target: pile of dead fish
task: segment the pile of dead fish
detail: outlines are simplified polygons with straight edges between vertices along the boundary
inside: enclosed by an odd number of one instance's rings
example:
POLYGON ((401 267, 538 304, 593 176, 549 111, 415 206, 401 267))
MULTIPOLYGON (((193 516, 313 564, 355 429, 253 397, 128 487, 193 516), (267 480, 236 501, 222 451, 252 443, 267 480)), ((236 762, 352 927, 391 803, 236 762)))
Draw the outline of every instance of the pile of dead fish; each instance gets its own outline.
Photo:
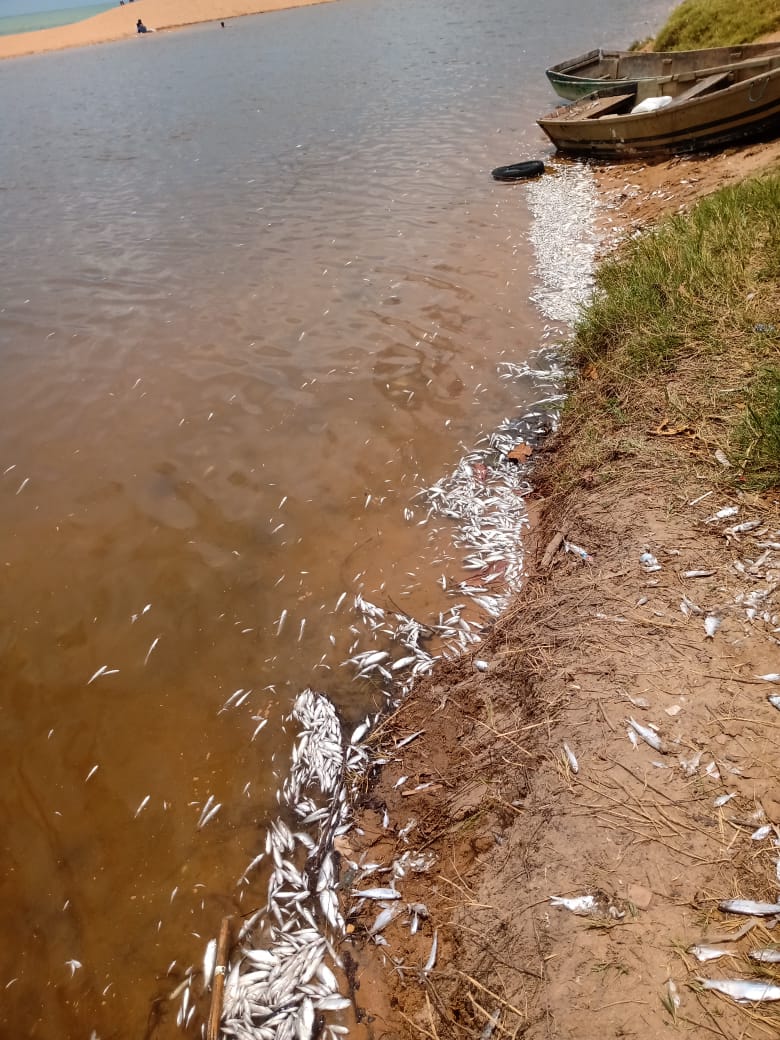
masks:
POLYGON ((340 724, 332 704, 322 695, 307 689, 297 697, 292 716, 302 727, 293 750, 291 768, 281 793, 281 805, 288 811, 290 824, 280 817, 268 828, 265 849, 246 872, 267 858, 272 865, 266 907, 247 920, 226 977, 221 1028, 224 1036, 245 1040, 306 1040, 313 1035, 316 1020, 331 1040, 349 1031, 344 1025, 324 1020, 330 1014, 349 1008, 351 1002, 340 994, 334 969, 341 963, 327 933, 340 934, 344 926, 336 893, 337 876, 332 851, 333 839, 349 827, 345 771, 346 765, 340 724))
MULTIPOLYGON (((349 829, 350 785, 372 760, 362 745, 379 717, 369 715, 345 743, 334 707, 323 694, 307 690, 297 698, 292 716, 301 724, 289 774, 278 796, 283 812, 268 828, 264 850, 248 865, 242 882, 262 864, 272 865, 266 906, 246 921, 225 980, 222 1034, 241 1040, 307 1040, 316 1033, 335 1040, 349 1030, 330 1017, 351 1004, 339 991, 336 975, 341 963, 330 939, 343 933, 344 923, 339 904, 332 842, 349 829)), ((528 521, 523 499, 531 490, 525 466, 506 458, 519 441, 532 446, 556 425, 564 372, 558 351, 548 348, 533 353, 529 363, 502 362, 499 377, 532 384, 536 401, 521 418, 507 419, 463 458, 449 475, 419 493, 427 515, 416 523, 442 522, 452 526, 454 546, 463 554, 462 567, 474 578, 442 584, 457 601, 435 621, 423 622, 355 595, 356 635, 349 662, 357 679, 375 681, 391 706, 408 693, 417 679, 430 672, 439 656, 453 657, 480 640, 481 624, 463 615, 475 606, 483 616, 498 617, 524 574, 519 530, 528 521)), ((588 168, 569 165, 531 191, 532 237, 541 289, 535 300, 553 321, 572 321, 589 292, 596 242, 591 224, 596 199, 588 168)), ((355 891, 357 901, 376 899, 380 912, 370 932, 379 945, 385 924, 403 912, 414 934, 427 912, 421 904, 403 904, 395 885, 406 873, 429 869, 429 858, 409 850, 390 866, 389 885, 355 891)), ((178 1020, 186 1027, 192 1020, 190 971, 178 1020)), ((203 973, 208 987, 215 971, 215 940, 207 946, 203 973)), ((421 973, 430 971, 438 954, 435 929, 430 954, 421 973)), ((369 876, 372 864, 349 865, 357 878, 369 876)), ((407 520, 415 519, 416 506, 405 511, 407 520)))
POLYGON ((587 165, 566 163, 556 167, 556 176, 540 178, 528 186, 527 196, 533 219, 530 234, 536 258, 536 273, 541 286, 532 293, 532 299, 551 320, 571 323, 576 320, 582 307, 590 297, 597 251, 601 243, 593 218, 598 202, 593 174, 587 165))

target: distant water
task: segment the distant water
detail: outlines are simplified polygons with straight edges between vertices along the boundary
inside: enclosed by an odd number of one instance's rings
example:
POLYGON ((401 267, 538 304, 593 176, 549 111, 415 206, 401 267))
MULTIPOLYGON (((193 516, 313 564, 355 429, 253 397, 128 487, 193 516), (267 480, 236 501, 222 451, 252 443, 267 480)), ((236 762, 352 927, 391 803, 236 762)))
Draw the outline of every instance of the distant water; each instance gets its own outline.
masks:
POLYGON ((113 8, 117 4, 111 3, 105 4, 83 5, 51 11, 44 11, 0 17, 0 36, 53 28, 81 21, 113 8))

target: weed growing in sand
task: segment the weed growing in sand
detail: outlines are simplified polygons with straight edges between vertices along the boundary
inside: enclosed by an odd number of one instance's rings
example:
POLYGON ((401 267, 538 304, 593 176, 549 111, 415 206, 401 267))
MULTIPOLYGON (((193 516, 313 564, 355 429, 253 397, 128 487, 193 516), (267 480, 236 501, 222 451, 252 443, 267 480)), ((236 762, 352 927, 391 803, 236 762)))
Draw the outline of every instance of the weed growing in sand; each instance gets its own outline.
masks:
POLYGON ((685 0, 672 13, 656 38, 654 45, 654 50, 684 50, 747 43, 780 27, 780 3, 776 0, 754 0, 749 4, 736 4, 731 0, 685 0))

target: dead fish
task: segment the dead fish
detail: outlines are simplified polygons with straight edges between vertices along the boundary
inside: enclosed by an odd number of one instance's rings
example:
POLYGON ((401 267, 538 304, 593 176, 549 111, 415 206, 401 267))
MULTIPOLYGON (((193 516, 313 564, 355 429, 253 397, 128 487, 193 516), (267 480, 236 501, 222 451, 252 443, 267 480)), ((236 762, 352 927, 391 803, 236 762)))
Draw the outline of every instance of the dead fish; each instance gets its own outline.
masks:
POLYGON ((767 947, 753 950, 748 953, 751 959, 760 963, 780 963, 780 948, 776 947, 767 947))
POLYGON ((355 729, 352 734, 349 741, 350 745, 357 745, 367 733, 370 728, 370 722, 367 718, 363 723, 359 724, 355 729))
POLYGON ((319 1010, 332 1011, 344 1010, 351 1006, 351 1000, 337 995, 331 995, 317 999, 314 1006, 319 1010))
POLYGON ((355 892, 354 895, 360 898, 365 898, 375 900, 393 900, 400 899, 400 893, 393 888, 385 887, 380 887, 355 892))
POLYGON ((766 838, 773 831, 772 825, 767 824, 760 827, 751 834, 751 840, 756 841, 760 841, 766 838))
POLYGON ((88 681, 86 685, 90 685, 94 680, 103 675, 107 675, 118 674, 118 669, 113 669, 109 670, 108 665, 103 665, 94 673, 88 681))
POLYGON ((360 665, 362 669, 373 666, 385 660, 390 656, 388 652, 384 651, 379 651, 377 652, 369 653, 364 656, 360 654, 360 665))
POLYGON ((735 797, 735 792, 719 795, 714 801, 713 804, 716 807, 721 807, 726 804, 735 797))
POLYGON ((710 523, 729 518, 736 515, 739 511, 739 506, 723 507, 710 517, 704 520, 704 523, 710 523))
POLYGON ((155 637, 152 642, 148 650, 144 661, 144 665, 146 665, 151 655, 159 641, 159 637, 155 637))
POLYGON ((721 618, 716 615, 709 615, 704 619, 705 638, 713 639, 722 624, 721 618))
POLYGON ((744 533, 758 528, 761 524, 761 520, 750 520, 730 527, 723 533, 730 535, 744 533))
POLYGON ((775 683, 780 683, 780 673, 766 673, 768 674, 756 675, 755 678, 768 682, 775 683))
POLYGON ((703 611, 700 607, 687 596, 683 594, 679 609, 684 616, 689 617, 692 615, 701 615, 703 611))
POLYGON ((593 895, 585 895, 583 896, 569 898, 553 896, 549 898, 551 905, 563 907, 576 914, 593 914, 597 909, 597 901, 593 895))
POLYGON ((296 1018, 295 1025, 297 1040, 310 1040, 313 1030, 315 1019, 315 1010, 311 998, 305 997, 302 1002, 296 1018))
POLYGON ((413 664, 417 661, 417 657, 414 655, 410 655, 398 659, 391 664, 391 671, 396 671, 413 664))
POLYGON ((571 771, 576 775, 579 771, 579 767, 577 759, 567 743, 563 742, 563 749, 571 771))
POLYGON ((209 988, 212 980, 216 962, 217 944, 216 939, 211 939, 208 943, 204 954, 203 971, 203 981, 204 991, 209 988))
POLYGON ((699 766, 703 754, 703 750, 698 750, 690 759, 686 759, 682 755, 678 756, 679 763, 686 776, 693 776, 699 766))
POLYGON ((720 947, 704 945, 695 945, 688 948, 688 952, 701 962, 705 962, 717 959, 723 956, 734 956, 732 951, 720 947))
POLYGON ((658 734, 653 730, 636 722, 633 718, 629 718, 628 723, 645 742, 654 749, 665 754, 665 748, 662 740, 658 734))
POLYGON ((433 940, 431 950, 427 961, 423 969, 423 974, 426 975, 434 968, 436 962, 438 945, 438 929, 434 929, 433 940))
POLYGON ((222 803, 215 803, 208 811, 204 810, 197 825, 197 829, 201 829, 203 827, 218 813, 222 806, 222 803))
POLYGON ((681 573, 683 578, 700 578, 709 577, 715 574, 715 570, 692 570, 681 573))
POLYGON ((392 906, 386 908, 380 912, 369 930, 369 935, 374 935, 384 930, 400 912, 399 906, 392 906))
POLYGON ((776 914, 780 914, 780 904, 755 901, 743 899, 733 899, 720 902, 717 907, 723 912, 751 916, 772 916, 776 914))
POLYGON ((474 659, 474 668, 479 671, 483 673, 489 671, 489 664, 487 661, 480 659, 474 659))
POLYGON ((424 734, 426 730, 420 730, 413 733, 402 740, 396 744, 396 748, 399 749, 405 747, 420 736, 424 734))
POLYGON ((777 709, 780 710, 780 695, 776 694, 770 694, 767 699, 770 704, 777 709))
POLYGON ((678 989, 674 980, 670 978, 667 980, 666 987, 669 1005, 669 1009, 673 1015, 677 1009, 679 1009, 681 1005, 681 1000, 678 989))
POLYGON ((716 980, 699 978, 699 980, 705 990, 714 990, 730 997, 738 1003, 749 1003, 765 1001, 780 1001, 780 986, 766 982, 754 980, 730 979, 716 980))
POLYGON ((661 570, 662 568, 657 558, 650 551, 645 551, 640 555, 639 560, 642 569, 647 573, 649 573, 661 570))

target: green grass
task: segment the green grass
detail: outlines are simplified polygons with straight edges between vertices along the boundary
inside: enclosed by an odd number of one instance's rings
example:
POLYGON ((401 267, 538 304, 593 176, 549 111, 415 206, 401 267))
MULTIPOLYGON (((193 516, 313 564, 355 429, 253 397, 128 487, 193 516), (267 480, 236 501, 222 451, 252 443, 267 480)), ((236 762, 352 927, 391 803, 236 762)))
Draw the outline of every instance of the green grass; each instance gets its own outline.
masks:
POLYGON ((660 468, 684 449, 698 468, 712 467, 713 480, 758 488, 780 485, 780 176, 775 174, 723 189, 701 200, 689 214, 670 217, 652 231, 631 240, 599 269, 594 297, 577 326, 571 350, 581 375, 564 409, 562 433, 568 447, 549 463, 548 481, 566 486, 590 479, 608 483, 637 460, 660 468), (730 461, 728 468, 718 465, 716 452, 730 461))
MULTIPOLYGON (((582 366, 619 353, 621 369, 631 376, 676 366, 682 358, 704 353, 714 357, 732 348, 734 341, 753 336, 754 325, 771 323, 772 317, 764 316, 765 304, 776 296, 780 266, 780 177, 774 176, 724 189, 702 200, 688 215, 669 218, 654 231, 630 242, 618 258, 606 262, 599 271, 595 299, 576 329, 575 360, 582 366)), ((761 348, 766 345, 767 334, 762 334, 761 348)))
POLYGON ((673 12, 655 39, 654 50, 685 50, 746 43, 751 42, 763 35, 780 29, 780 0, 689 0, 685 0, 673 12))
POLYGON ((742 458, 749 461, 744 468, 746 486, 752 489, 763 490, 780 485, 780 368, 770 366, 760 370, 750 390, 744 416, 735 433, 735 444, 742 458))

